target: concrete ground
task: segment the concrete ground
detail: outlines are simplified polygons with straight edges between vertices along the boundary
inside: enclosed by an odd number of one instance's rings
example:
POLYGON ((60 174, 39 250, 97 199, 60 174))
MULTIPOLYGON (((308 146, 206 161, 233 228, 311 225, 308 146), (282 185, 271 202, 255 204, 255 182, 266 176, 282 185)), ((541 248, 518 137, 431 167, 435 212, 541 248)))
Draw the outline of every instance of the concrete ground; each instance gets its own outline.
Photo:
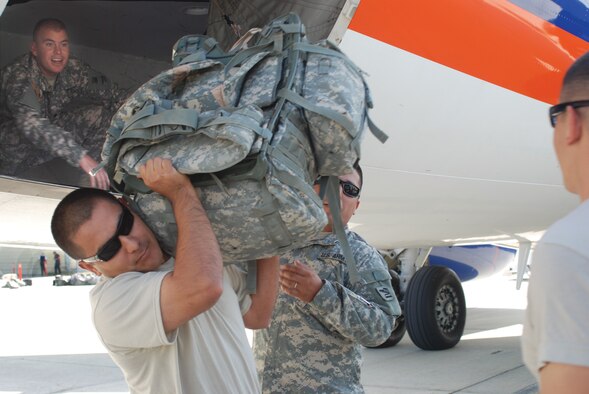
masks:
MULTIPOLYGON (((399 393, 533 393, 538 391, 534 380, 522 363, 519 342, 527 285, 524 281, 521 291, 516 291, 513 276, 500 276, 464 283, 468 309, 465 333, 460 343, 453 349, 434 352, 421 350, 412 343, 408 334, 396 347, 385 349, 365 349, 362 381, 368 394, 399 393)), ((52 277, 46 278, 33 278, 33 286, 16 289, 0 289, 0 394, 15 393, 128 393, 121 371, 110 361, 91 324, 88 296, 91 286, 52 286, 52 277)))
POLYGON ((521 290, 516 290, 514 276, 497 276, 492 278, 463 283, 468 308, 465 332, 459 344, 452 349, 441 351, 425 351, 418 348, 411 342, 408 333, 396 347, 385 349, 366 349, 362 378, 367 394, 404 393, 418 394, 426 393, 536 393, 538 389, 533 377, 524 365, 521 358, 520 339, 526 302, 527 282, 523 282, 521 290))

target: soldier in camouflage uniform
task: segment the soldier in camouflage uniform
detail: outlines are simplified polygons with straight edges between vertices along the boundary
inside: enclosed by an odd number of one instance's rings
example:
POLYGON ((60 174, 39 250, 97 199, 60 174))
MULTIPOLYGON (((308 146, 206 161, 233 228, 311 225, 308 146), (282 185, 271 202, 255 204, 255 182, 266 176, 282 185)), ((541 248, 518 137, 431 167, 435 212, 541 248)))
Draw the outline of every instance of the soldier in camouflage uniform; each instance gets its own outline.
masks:
MULTIPOLYGON (((263 393, 364 393, 360 380, 361 345, 376 346, 384 342, 392 333, 396 317, 401 314, 400 306, 396 298, 386 264, 378 252, 355 233, 346 228, 346 232, 355 259, 360 278, 356 284, 350 281, 349 270, 336 235, 331 232, 332 222, 328 204, 324 201, 324 207, 329 219, 329 223, 320 237, 311 241, 308 246, 289 252, 281 258, 281 269, 280 280, 282 291, 279 295, 269 329, 255 331, 254 348, 263 393)), ((345 225, 357 209, 362 177, 360 167, 356 166, 356 172, 340 177, 341 191, 340 195, 342 220, 345 225)))
POLYGON ((55 174, 46 174, 52 172, 47 163, 65 161, 74 168, 61 164, 74 174, 74 179, 82 179, 83 183, 106 189, 110 185, 105 171, 100 171, 95 177, 86 178, 89 171, 96 166, 111 118, 124 94, 109 83, 104 77, 79 60, 69 55, 69 42, 65 25, 57 19, 42 19, 35 25, 30 53, 24 55, 0 71, 0 174, 34 178, 62 183, 62 179, 51 179, 55 174), (83 172, 74 170, 78 166, 83 172))

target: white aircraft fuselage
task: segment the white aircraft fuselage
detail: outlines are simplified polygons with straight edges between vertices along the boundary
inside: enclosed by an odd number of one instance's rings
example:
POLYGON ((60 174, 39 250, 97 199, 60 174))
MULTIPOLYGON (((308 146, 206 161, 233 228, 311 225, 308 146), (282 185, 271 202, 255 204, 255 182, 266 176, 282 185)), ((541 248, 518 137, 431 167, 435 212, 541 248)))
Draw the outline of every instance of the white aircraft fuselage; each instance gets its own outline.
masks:
MULTIPOLYGON (((364 138, 361 163, 366 174, 360 209, 352 220, 356 230, 380 248, 466 243, 489 243, 510 239, 535 241, 548 226, 575 206, 579 200, 564 189, 558 164, 552 146, 552 130, 548 121, 547 108, 557 101, 561 80, 569 64, 589 49, 588 42, 508 1, 497 0, 488 2, 391 2, 384 5, 371 1, 362 1, 340 46, 367 74, 375 105, 371 115, 375 123, 389 134, 389 140, 383 145, 370 135, 364 138)), ((585 38, 589 33, 589 26, 584 24, 585 38)))

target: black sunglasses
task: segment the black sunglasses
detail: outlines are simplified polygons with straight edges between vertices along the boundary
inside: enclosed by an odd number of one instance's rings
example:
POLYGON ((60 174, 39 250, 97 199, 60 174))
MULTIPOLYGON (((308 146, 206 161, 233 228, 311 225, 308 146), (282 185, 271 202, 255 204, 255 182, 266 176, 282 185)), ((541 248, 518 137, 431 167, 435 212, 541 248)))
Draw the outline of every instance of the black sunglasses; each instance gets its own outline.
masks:
POLYGON ((351 198, 355 198, 359 197, 360 192, 360 188, 348 181, 339 180, 339 183, 342 188, 343 194, 351 198))
MULTIPOLYGON (((349 181, 339 180, 339 183, 342 188, 343 194, 351 198, 356 198, 359 196, 360 192, 360 188, 355 185, 349 181)), ((314 183, 314 185, 316 185, 320 184, 320 179, 322 178, 317 178, 314 183)))
POLYGON ((115 233, 98 251, 96 255, 91 257, 80 259, 87 263, 95 263, 99 261, 107 261, 113 258, 117 254, 121 247, 121 243, 118 236, 124 236, 129 234, 133 226, 134 220, 134 216, 126 206, 119 204, 122 208, 122 212, 119 219, 115 233))
POLYGON ((585 107, 589 106, 589 100, 583 100, 579 101, 564 102, 553 106, 549 108, 549 117, 551 126, 556 127, 557 117, 566 110, 566 107, 570 106, 576 109, 576 108, 585 107))

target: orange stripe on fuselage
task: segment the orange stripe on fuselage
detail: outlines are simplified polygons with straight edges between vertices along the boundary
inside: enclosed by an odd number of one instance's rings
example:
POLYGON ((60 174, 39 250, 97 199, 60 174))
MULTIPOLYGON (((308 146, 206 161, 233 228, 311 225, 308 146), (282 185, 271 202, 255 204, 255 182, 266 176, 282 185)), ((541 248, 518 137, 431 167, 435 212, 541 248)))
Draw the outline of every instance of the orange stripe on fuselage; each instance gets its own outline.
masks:
POLYGON ((522 9, 505 0, 443 0, 362 0, 350 25, 352 30, 494 84, 548 103, 557 103, 563 74, 574 60, 589 50, 589 43, 522 9))

